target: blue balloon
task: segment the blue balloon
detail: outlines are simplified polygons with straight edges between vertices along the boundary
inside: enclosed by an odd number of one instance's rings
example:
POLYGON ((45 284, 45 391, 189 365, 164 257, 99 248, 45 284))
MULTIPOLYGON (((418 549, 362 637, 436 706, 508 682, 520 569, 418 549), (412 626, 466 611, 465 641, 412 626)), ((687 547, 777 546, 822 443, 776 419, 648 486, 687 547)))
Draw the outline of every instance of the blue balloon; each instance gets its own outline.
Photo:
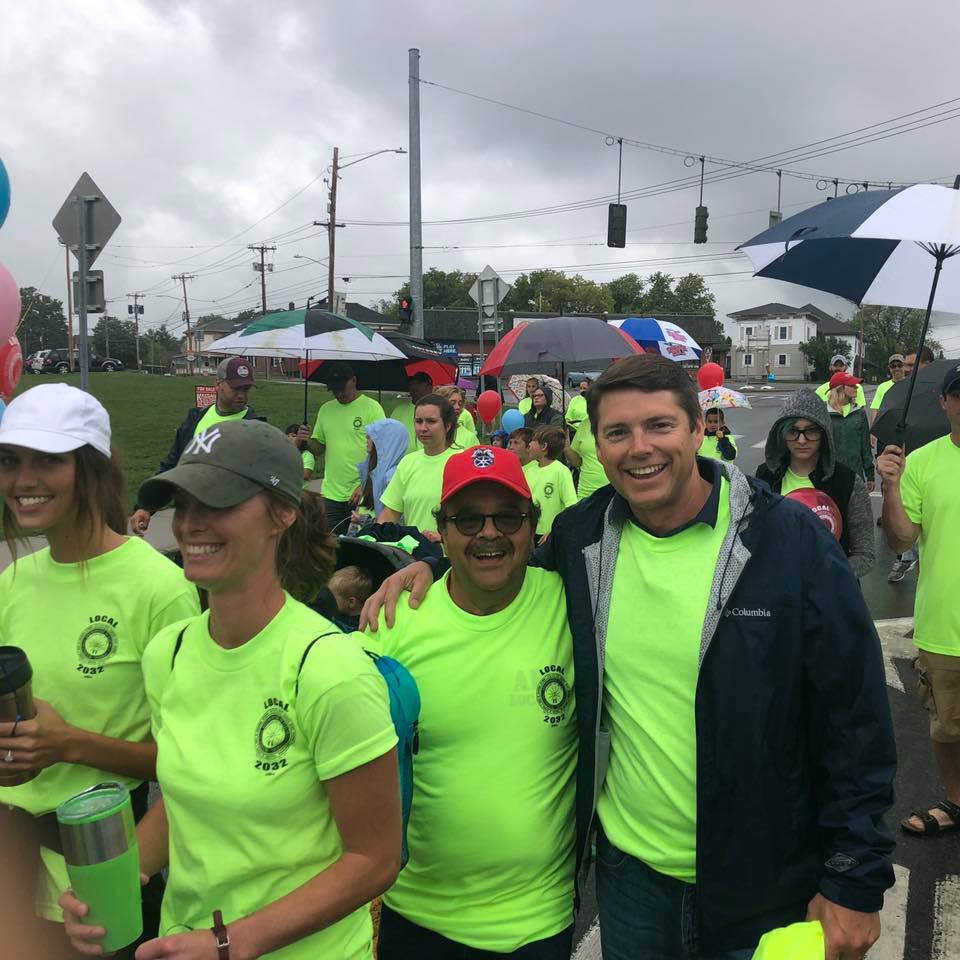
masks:
POLYGON ((516 409, 509 409, 503 413, 501 420, 503 429, 509 432, 511 432, 524 426, 524 416, 516 409))
POLYGON ((10 185, 8 176, 2 160, 0 160, 0 226, 2 226, 6 217, 10 204, 10 185))

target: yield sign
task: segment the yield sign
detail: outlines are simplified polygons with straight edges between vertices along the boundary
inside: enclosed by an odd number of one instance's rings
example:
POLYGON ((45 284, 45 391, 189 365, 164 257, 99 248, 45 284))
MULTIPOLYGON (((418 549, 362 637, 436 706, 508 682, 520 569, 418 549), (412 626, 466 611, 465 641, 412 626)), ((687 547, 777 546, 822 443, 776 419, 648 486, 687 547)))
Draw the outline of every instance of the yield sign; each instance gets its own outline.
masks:
POLYGON ((82 241, 78 197, 95 198, 94 202, 89 203, 89 226, 86 241, 88 250, 87 263, 88 268, 92 265, 121 222, 121 218, 119 214, 88 174, 84 172, 72 189, 52 222, 57 234, 67 247, 77 254, 77 249, 82 241))
POLYGON ((469 291, 469 295, 481 308, 484 314, 489 317, 493 316, 496 307, 512 289, 511 285, 501 278, 491 266, 487 265, 479 275, 469 291))

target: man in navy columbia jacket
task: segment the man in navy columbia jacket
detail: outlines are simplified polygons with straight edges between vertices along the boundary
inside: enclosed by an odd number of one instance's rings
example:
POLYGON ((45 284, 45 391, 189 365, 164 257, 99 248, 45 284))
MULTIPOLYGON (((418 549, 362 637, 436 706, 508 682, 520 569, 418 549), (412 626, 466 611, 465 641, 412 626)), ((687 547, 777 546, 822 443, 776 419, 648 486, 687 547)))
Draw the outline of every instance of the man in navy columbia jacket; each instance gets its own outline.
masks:
POLYGON ((578 863, 582 874, 589 865, 593 829, 598 826, 598 885, 604 960, 674 957, 747 958, 765 931, 807 918, 821 920, 826 934, 828 960, 861 957, 877 938, 883 893, 892 883, 892 839, 882 820, 892 801, 896 759, 880 646, 861 592, 842 550, 809 509, 778 496, 731 465, 696 458, 704 429, 695 390, 677 364, 648 355, 615 362, 593 387, 588 407, 599 456, 612 483, 557 517, 551 537, 533 560, 563 575, 574 646, 576 704, 580 739, 577 787, 578 863))

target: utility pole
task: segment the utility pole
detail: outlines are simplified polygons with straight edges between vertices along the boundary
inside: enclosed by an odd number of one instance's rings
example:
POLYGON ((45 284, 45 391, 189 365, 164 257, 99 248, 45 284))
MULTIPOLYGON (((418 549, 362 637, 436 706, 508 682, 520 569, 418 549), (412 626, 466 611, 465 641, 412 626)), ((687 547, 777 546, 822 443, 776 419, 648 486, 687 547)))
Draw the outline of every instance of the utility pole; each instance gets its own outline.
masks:
POLYGON ((260 272, 261 276, 261 293, 262 313, 266 313, 267 309, 266 300, 266 293, 265 274, 268 269, 272 272, 273 264, 265 264, 265 253, 268 251, 274 252, 277 246, 251 245, 247 248, 260 253, 260 260, 259 264, 255 263, 253 265, 254 270, 260 272))
POLYGON ((417 338, 424 338, 423 265, 421 187, 419 68, 420 51, 412 47, 409 51, 409 168, 410 291, 413 308, 411 335, 417 338))
MULTIPOLYGON (((144 310, 139 304, 139 299, 144 295, 140 293, 136 292, 133 294, 127 294, 128 298, 132 297, 134 302, 132 310, 134 326, 134 337, 135 347, 136 365, 138 372, 141 368, 141 362, 139 338, 139 315, 144 310)), ((128 304, 128 312, 130 312, 130 308, 128 304)))
POLYGON ((331 180, 329 194, 328 227, 328 282, 327 309, 331 312, 335 312, 335 253, 337 189, 339 170, 339 150, 336 146, 333 151, 331 180))
POLYGON ((195 275, 182 273, 171 277, 171 279, 181 282, 183 294, 184 306, 183 318, 186 324, 187 366, 188 375, 193 375, 193 362, 190 358, 193 354, 193 342, 190 325, 190 317, 186 285, 186 281, 194 279, 195 275))
POLYGON ((68 245, 64 243, 66 266, 67 306, 68 342, 67 346, 68 348, 69 362, 72 368, 73 360, 74 339, 73 332, 73 302, 72 295, 73 289, 69 258, 70 250, 68 245))

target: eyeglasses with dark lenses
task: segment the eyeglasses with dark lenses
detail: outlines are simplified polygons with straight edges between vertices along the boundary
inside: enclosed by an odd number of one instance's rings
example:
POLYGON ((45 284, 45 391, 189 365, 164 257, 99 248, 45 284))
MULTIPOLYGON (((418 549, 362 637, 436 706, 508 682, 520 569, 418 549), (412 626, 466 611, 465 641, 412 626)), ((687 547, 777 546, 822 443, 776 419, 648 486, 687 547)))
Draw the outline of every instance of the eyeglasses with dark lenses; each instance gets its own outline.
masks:
POLYGON ((819 441, 822 436, 822 430, 818 427, 811 426, 803 429, 793 428, 786 431, 785 436, 788 441, 798 441, 802 436, 805 440, 812 441, 819 441))
POLYGON ((890 369, 901 369, 903 366, 903 362, 896 361, 889 364, 890 369))
POLYGON ((486 514, 467 512, 442 518, 446 522, 452 522, 463 536, 473 536, 477 534, 483 529, 488 518, 492 520, 495 527, 500 533, 510 535, 517 532, 529 515, 519 511, 506 510, 491 514, 486 514))

